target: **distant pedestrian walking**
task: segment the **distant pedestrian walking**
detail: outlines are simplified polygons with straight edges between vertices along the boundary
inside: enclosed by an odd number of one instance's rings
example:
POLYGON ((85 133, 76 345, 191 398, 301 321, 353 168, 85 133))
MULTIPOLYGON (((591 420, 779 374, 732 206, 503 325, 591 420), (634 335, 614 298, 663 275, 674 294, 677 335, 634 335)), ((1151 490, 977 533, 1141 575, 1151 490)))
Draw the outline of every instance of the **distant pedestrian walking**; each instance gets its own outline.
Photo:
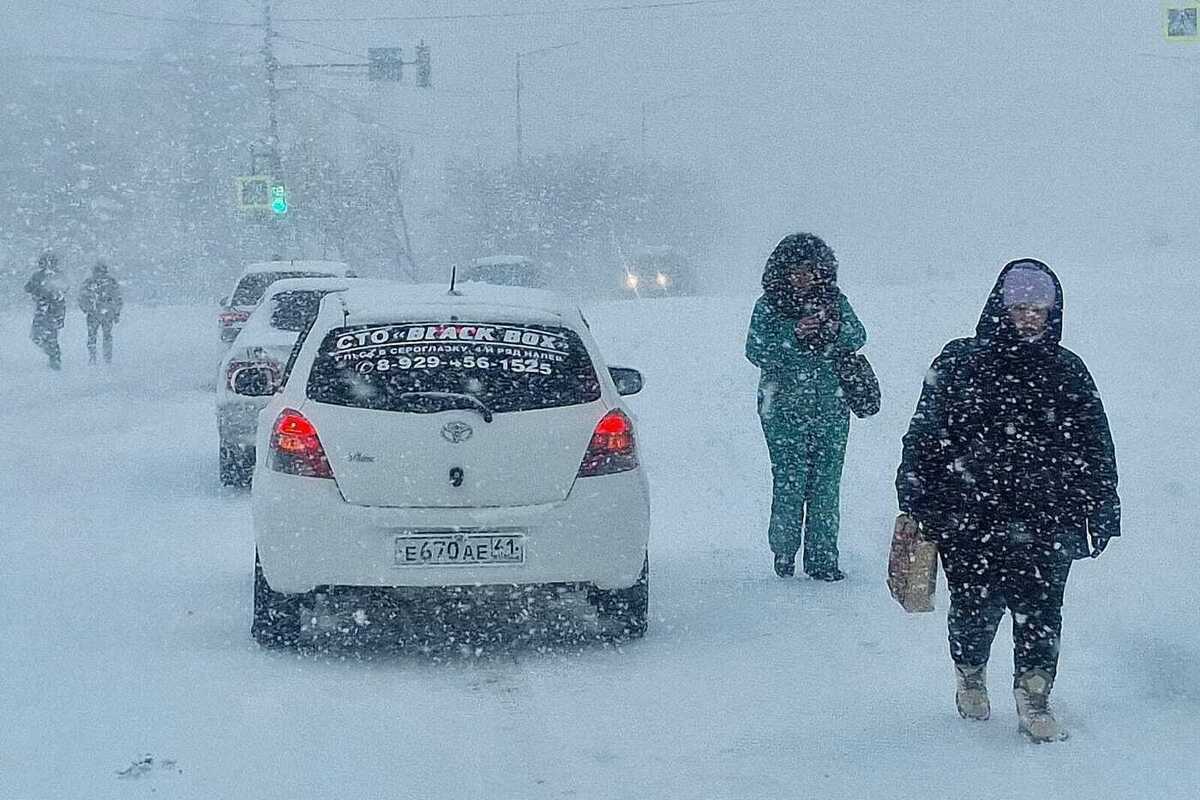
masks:
POLYGON ((991 715, 985 673, 994 637, 1006 610, 1011 611, 1014 661, 1013 684, 1021 732, 1036 742, 1052 741, 1065 735, 1047 701, 1057 673, 1065 586, 1073 559, 1098 556, 1121 530, 1114 446, 1099 393, 1083 360, 1060 345, 1064 312, 1062 288, 1057 277, 1043 262, 1027 259, 1009 263, 1002 271, 980 317, 975 336, 948 343, 924 377, 921 396, 906 437, 896 483, 901 514, 897 527, 937 543, 950 590, 949 643, 957 678, 956 703, 962 717, 983 721, 991 715))
POLYGON ((57 370, 61 368, 61 351, 58 339, 58 333, 65 323, 66 307, 66 291, 60 279, 58 260, 55 254, 48 252, 39 257, 38 266, 25 285, 25 289, 33 298, 35 307, 31 330, 31 339, 48 356, 50 368, 57 370))
POLYGON ((91 277, 85 280, 80 289, 78 299, 80 308, 86 316, 87 330, 87 345, 90 363, 97 363, 97 334, 102 333, 103 358, 106 363, 111 363, 113 351, 113 327, 119 320, 123 302, 119 284, 112 276, 107 265, 99 260, 93 269, 91 277))
POLYGON ((773 497, 768 538, 779 577, 793 576, 797 551, 803 549, 803 570, 814 579, 835 582, 845 577, 839 568, 838 535, 840 515, 840 483, 849 427, 850 410, 840 384, 838 364, 843 356, 864 346, 866 331, 836 284, 838 265, 833 251, 820 238, 807 232, 786 236, 769 256, 762 279, 763 294, 755 306, 745 346, 746 358, 761 369, 757 406, 772 465, 773 497))

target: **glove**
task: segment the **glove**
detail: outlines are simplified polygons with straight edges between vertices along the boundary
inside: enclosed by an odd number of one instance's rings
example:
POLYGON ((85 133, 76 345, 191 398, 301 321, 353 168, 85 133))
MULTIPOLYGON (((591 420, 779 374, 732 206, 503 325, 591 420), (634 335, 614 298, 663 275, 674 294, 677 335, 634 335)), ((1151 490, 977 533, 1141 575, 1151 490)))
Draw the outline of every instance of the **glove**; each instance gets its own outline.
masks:
POLYGON ((818 335, 822 323, 820 319, 817 315, 813 314, 802 318, 797 321, 794 326, 794 333, 797 340, 803 344, 809 343, 812 339, 818 335))

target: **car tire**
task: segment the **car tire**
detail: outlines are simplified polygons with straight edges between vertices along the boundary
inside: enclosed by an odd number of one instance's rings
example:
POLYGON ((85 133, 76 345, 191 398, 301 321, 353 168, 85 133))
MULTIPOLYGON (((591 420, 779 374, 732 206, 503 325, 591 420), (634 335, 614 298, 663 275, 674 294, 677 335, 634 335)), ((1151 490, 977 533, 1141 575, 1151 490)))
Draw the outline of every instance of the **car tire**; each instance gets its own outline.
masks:
POLYGON ((219 475, 221 484, 225 486, 248 487, 251 483, 255 459, 254 450, 222 444, 219 449, 219 475))
POLYGON ((269 648, 293 647, 298 643, 301 625, 299 596, 280 593, 273 590, 266 581, 256 550, 254 570, 252 637, 262 646, 269 648))
POLYGON ((592 601, 595 605, 602 624, 602 629, 607 637, 620 640, 641 638, 646 632, 648 624, 649 572, 647 553, 640 576, 634 585, 625 589, 607 590, 593 589, 592 601))

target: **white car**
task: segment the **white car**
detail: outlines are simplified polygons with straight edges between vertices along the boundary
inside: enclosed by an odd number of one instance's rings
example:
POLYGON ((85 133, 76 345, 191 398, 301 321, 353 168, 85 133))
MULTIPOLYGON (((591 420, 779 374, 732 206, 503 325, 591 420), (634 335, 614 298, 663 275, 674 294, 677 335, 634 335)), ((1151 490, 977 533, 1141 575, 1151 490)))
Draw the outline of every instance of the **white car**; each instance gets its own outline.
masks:
POLYGON ((344 262, 311 260, 278 260, 248 264, 238 279, 231 294, 221 300, 221 309, 218 316, 219 335, 222 342, 228 344, 236 339, 243 325, 260 301, 268 287, 278 280, 289 278, 320 277, 354 277, 354 271, 344 262))
POLYGON ((458 269, 458 279, 464 282, 476 282, 532 288, 547 288, 547 278, 543 270, 526 257, 513 255, 500 255, 474 259, 458 269))
POLYGON ((627 296, 643 298, 694 294, 696 290, 696 275, 692 262, 679 251, 671 247, 660 246, 644 248, 634 253, 623 264, 622 285, 627 296))
POLYGON ((216 407, 219 441, 219 476, 223 485, 248 485, 253 470, 258 414, 266 406, 275 384, 279 383, 299 335, 315 319, 321 299, 327 293, 347 289, 352 278, 300 278, 278 280, 265 290, 265 295, 248 318, 219 366, 216 397, 216 407), (264 384, 261 372, 251 368, 265 369, 278 377, 264 384))
POLYGON ((313 608, 331 594, 412 594, 411 587, 542 586, 587 591, 607 634, 640 637, 647 625, 649 496, 636 445, 633 419, 621 396, 641 391, 641 375, 634 370, 606 366, 580 312, 556 295, 542 291, 475 284, 449 294, 445 287, 404 286, 390 292, 353 288, 324 297, 317 319, 305 334, 285 383, 261 414, 251 508, 256 544, 253 635, 263 645, 291 644, 305 637, 310 622, 323 616, 313 608))

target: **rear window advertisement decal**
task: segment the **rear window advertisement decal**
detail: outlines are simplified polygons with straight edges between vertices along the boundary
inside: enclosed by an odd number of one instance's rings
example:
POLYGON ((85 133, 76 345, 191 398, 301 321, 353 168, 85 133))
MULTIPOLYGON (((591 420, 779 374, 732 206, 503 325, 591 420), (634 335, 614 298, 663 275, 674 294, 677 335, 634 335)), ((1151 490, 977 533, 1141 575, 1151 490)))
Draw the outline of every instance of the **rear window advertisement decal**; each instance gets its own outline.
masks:
POLYGON ((331 342, 332 348, 328 354, 339 369, 349 368, 363 375, 378 372, 442 369, 500 371, 517 374, 551 375, 566 361, 571 345, 564 335, 542 329, 517 326, 458 322, 454 323, 419 323, 376 326, 343 333, 331 342))

